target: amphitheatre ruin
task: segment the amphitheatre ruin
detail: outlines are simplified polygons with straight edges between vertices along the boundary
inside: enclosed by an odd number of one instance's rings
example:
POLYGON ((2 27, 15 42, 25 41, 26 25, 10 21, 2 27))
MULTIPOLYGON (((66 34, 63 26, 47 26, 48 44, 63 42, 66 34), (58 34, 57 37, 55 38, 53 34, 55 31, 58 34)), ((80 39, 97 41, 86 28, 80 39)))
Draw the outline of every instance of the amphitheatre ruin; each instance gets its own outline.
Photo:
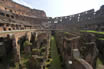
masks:
POLYGON ((30 8, 17 3, 11 0, 0 0, 0 69, 104 69, 104 46, 103 48, 104 42, 104 16, 104 5, 101 6, 99 10, 95 11, 94 9, 90 9, 86 11, 79 13, 78 13, 71 15, 59 17, 51 18, 53 17, 47 17, 45 12, 44 10, 32 9, 30 8))

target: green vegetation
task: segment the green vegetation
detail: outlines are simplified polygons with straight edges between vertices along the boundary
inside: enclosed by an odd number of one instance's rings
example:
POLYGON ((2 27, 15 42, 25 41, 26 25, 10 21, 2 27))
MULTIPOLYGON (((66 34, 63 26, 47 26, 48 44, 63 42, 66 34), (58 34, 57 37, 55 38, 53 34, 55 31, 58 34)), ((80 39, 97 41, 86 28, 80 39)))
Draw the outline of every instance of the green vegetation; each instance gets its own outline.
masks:
POLYGON ((39 52, 43 53, 45 51, 46 47, 43 47, 39 49, 32 49, 32 52, 39 52))
POLYGON ((19 64, 17 63, 14 64, 16 65, 15 69, 19 69, 19 64))
POLYGON ((32 42, 31 44, 28 40, 24 42, 24 46, 31 46, 32 44, 32 42))
POLYGON ((64 34, 69 35, 73 35, 73 34, 68 32, 64 32, 64 34))
POLYGON ((21 54, 21 61, 20 59, 21 63, 20 61, 22 67, 28 69, 27 67, 29 62, 29 60, 31 56, 32 55, 27 55, 21 54))
POLYGON ((102 67, 103 65, 102 61, 98 58, 97 57, 96 68, 97 69, 101 69, 101 65, 102 67))
POLYGON ((32 49, 33 52, 40 52, 40 49, 32 49))
POLYGON ((103 64, 99 58, 97 60, 97 66, 99 64, 103 64))
POLYGON ((40 50, 40 52, 45 52, 46 47, 41 47, 40 50))
POLYGON ((27 62, 31 56, 32 55, 27 55, 21 54, 21 62, 22 64, 27 62))
POLYGON ((104 40, 104 38, 98 38, 98 40, 104 40))
POLYGON ((45 63, 45 65, 52 64, 50 63, 54 60, 50 58, 51 59, 48 59, 45 63))
MULTIPOLYGON (((97 34, 100 35, 104 35, 104 32, 102 32, 91 30, 80 30, 80 32, 84 32, 97 34)), ((103 37, 99 37, 96 39, 100 40, 104 40, 104 38, 103 37)))
POLYGON ((104 35, 104 32, 102 32, 91 30, 80 30, 80 32, 85 32, 97 34, 100 34, 104 35))
MULTIPOLYGON (((62 69, 61 65, 60 56, 58 53, 56 45, 55 39, 52 35, 51 42, 51 54, 52 60, 51 58, 52 61, 48 69, 62 69)), ((46 69, 47 69, 47 68, 46 67, 46 69)))
POLYGON ((24 66, 26 66, 26 64, 29 60, 29 58, 26 58, 22 57, 21 60, 21 64, 24 66))
POLYGON ((98 31, 90 30, 80 30, 80 32, 87 32, 92 33, 96 33, 98 31))
POLYGON ((10 69, 19 69, 19 63, 15 63, 15 67, 10 67, 10 69))
POLYGON ((64 34, 69 34, 69 32, 64 32, 64 34))

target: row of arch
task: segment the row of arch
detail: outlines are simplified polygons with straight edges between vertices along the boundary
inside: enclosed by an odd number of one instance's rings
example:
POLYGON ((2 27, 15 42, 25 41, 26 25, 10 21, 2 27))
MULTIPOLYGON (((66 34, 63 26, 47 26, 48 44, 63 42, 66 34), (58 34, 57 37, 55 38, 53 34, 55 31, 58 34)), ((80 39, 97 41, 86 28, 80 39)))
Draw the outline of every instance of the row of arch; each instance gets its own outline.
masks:
POLYGON ((49 23, 78 23, 83 21, 87 21, 93 19, 104 15, 104 11, 103 13, 104 9, 104 5, 102 6, 101 7, 98 11, 95 12, 94 9, 89 10, 84 12, 72 15, 59 17, 51 18, 49 18, 49 23))

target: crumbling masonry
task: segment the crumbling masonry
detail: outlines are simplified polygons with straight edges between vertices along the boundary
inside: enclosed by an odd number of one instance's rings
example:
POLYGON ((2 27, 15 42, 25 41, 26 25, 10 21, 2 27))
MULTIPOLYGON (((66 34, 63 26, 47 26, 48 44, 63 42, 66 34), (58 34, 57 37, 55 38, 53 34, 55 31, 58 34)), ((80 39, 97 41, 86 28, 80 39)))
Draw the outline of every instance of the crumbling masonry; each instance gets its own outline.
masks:
MULTIPOLYGON (((103 53, 104 36, 103 32, 104 28, 104 6, 100 6, 102 7, 97 11, 95 13, 94 9, 89 10, 87 11, 72 15, 68 16, 56 17, 55 18, 47 17, 45 12, 43 10, 31 9, 27 7, 16 3, 11 0, 0 0, 0 69, 46 69, 50 68, 51 65, 52 67, 51 62, 55 59, 52 59, 52 55, 50 51, 51 47, 50 46, 51 35, 55 37, 57 49, 61 59, 61 68, 66 69, 96 69, 97 67, 97 59, 99 58, 102 62, 104 65, 104 51, 103 53), (99 32, 100 30, 100 34, 99 32)), ((56 68, 58 67, 54 67, 54 69, 56 68)))

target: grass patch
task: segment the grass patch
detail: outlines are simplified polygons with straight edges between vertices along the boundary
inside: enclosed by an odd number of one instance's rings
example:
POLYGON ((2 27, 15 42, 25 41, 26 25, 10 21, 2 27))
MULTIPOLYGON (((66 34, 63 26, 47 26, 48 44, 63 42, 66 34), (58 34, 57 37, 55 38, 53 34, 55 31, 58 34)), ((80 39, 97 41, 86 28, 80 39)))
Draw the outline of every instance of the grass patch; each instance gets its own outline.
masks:
POLYGON ((64 34, 69 34, 69 32, 64 32, 64 34))
POLYGON ((100 34, 104 35, 104 32, 102 32, 91 30, 80 30, 80 32, 85 32, 97 34, 100 34))
POLYGON ((28 40, 24 42, 24 46, 31 46, 32 44, 32 42, 31 44, 28 40))
POLYGON ((98 58, 97 61, 97 66, 99 64, 103 64, 101 60, 98 58))
POLYGON ((104 38, 98 38, 98 40, 104 40, 104 38))
POLYGON ((97 57, 96 68, 96 69, 100 69, 101 65, 102 67, 103 65, 102 61, 98 58, 97 57))
POLYGON ((87 32, 92 33, 96 33, 96 31, 92 30, 80 30, 80 32, 87 32))
POLYGON ((58 51, 56 45, 55 39, 52 35, 51 40, 51 53, 52 61, 49 68, 47 69, 62 69, 61 65, 60 56, 58 53, 58 51))

